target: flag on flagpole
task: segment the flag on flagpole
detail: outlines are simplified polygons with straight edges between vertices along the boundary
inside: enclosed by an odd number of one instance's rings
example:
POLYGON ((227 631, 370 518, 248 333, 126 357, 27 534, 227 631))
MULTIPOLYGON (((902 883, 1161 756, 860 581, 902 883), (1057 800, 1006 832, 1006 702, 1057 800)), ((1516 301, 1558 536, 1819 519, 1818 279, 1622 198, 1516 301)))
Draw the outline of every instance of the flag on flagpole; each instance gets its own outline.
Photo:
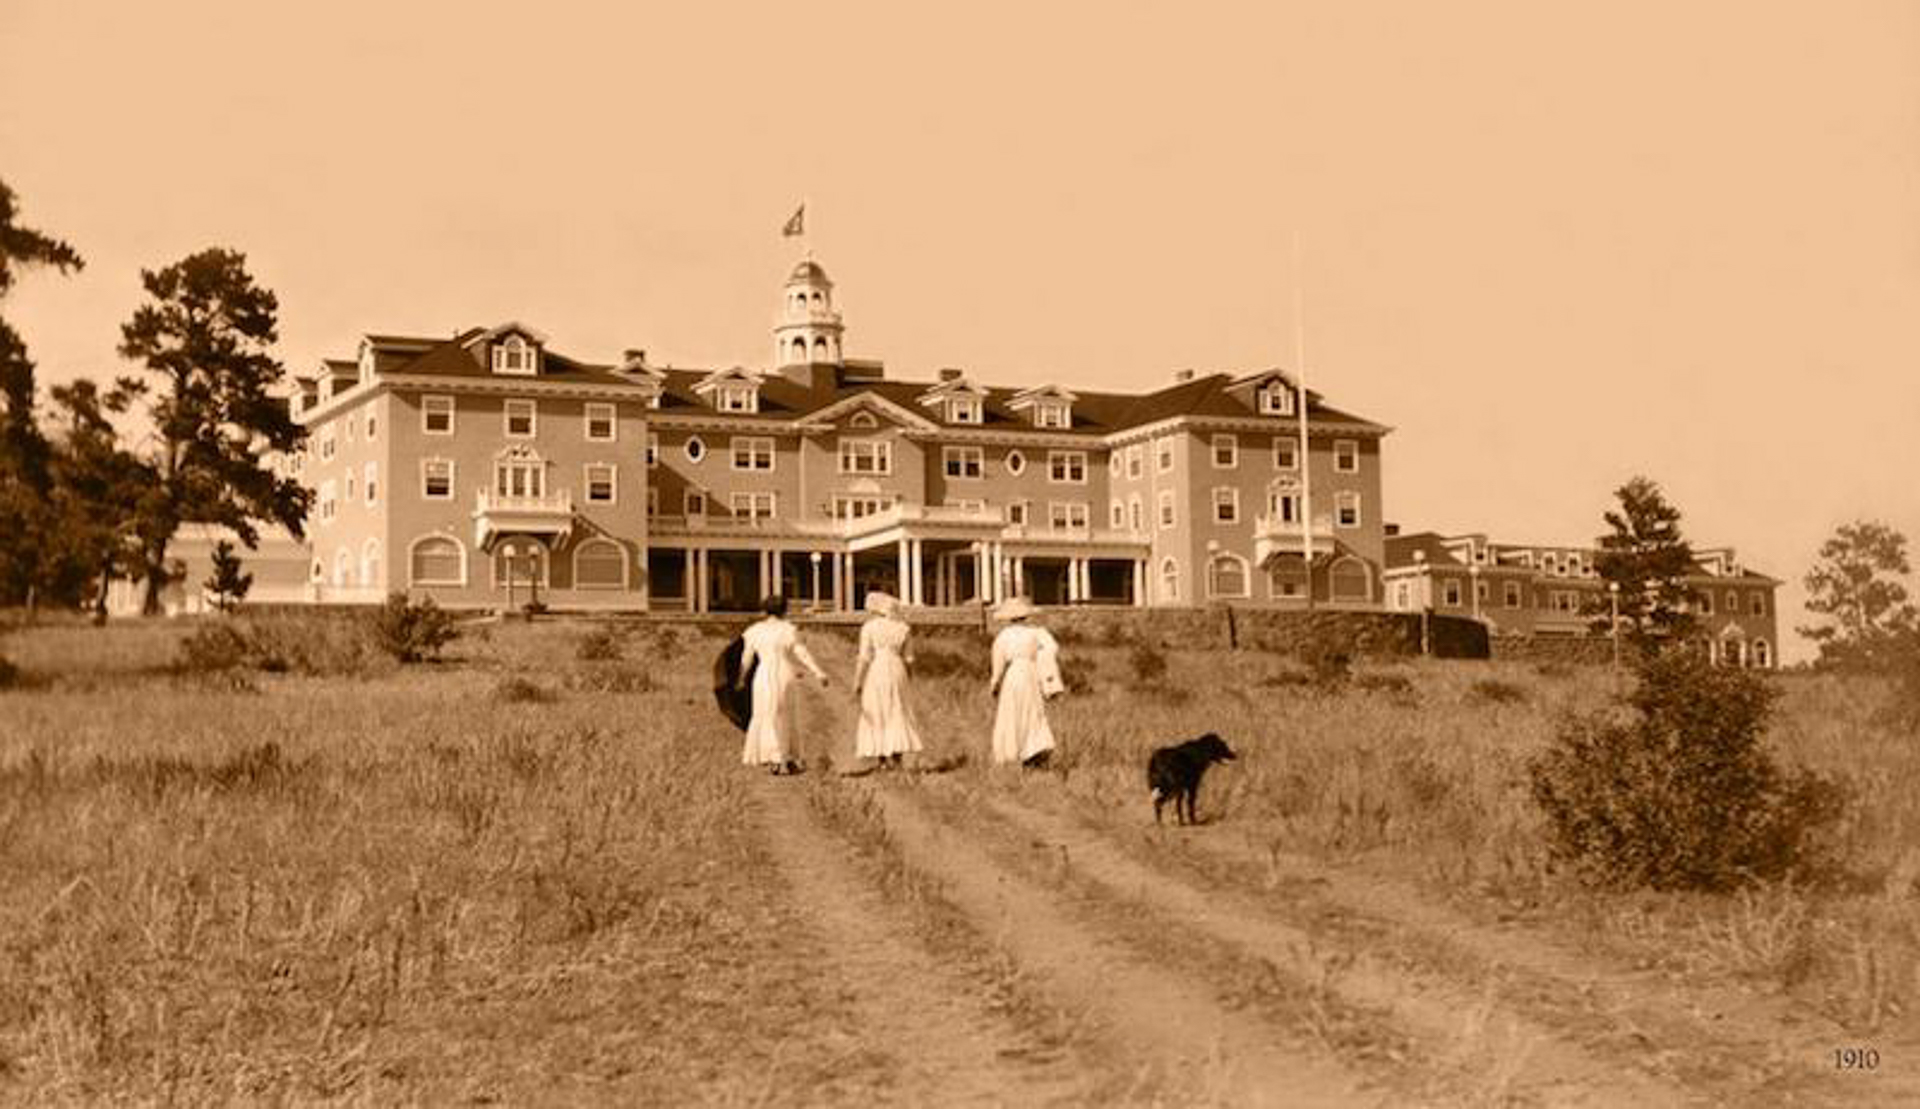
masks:
POLYGON ((799 236, 804 235, 804 217, 805 205, 803 202, 785 224, 782 231, 783 237, 799 236))

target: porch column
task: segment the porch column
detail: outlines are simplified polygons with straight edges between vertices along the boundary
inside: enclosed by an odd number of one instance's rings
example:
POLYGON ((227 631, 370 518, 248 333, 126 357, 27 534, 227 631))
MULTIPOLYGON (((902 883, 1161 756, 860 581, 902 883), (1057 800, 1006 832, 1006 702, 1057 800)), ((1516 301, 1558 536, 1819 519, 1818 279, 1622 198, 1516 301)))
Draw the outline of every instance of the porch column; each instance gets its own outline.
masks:
POLYGON ((902 601, 910 604, 910 578, 909 553, 910 541, 903 536, 897 543, 897 578, 896 585, 902 601))
POLYGON ((1015 596, 1025 595, 1024 555, 1016 555, 1013 560, 1012 588, 1015 596))
POLYGON ((924 606, 924 569, 923 562, 924 550, 923 546, 924 540, 918 538, 909 541, 909 568, 910 572, 909 595, 910 599, 908 603, 914 606, 924 606))
POLYGON ((1078 604, 1084 599, 1081 594, 1080 559, 1070 557, 1068 561, 1067 574, 1067 599, 1070 604, 1078 604))
POLYGON ((990 560, 989 601, 997 603, 1004 599, 1005 586, 1004 577, 1006 566, 1006 560, 1003 542, 998 540, 989 541, 990 560))
POLYGON ((709 568, 709 550, 703 546, 696 549, 696 575, 697 583, 695 612, 706 613, 709 608, 708 586, 709 568))
POLYGON ((697 612, 696 603, 697 592, 696 585, 696 565, 694 548, 690 546, 683 549, 683 590, 688 612, 697 612))
POLYGON ((835 598, 841 612, 851 612, 853 608, 853 553, 849 551, 835 553, 834 558, 840 586, 835 598))
POLYGON ((1146 603, 1146 589, 1147 577, 1145 560, 1136 558, 1132 563, 1133 594, 1132 603, 1137 607, 1144 607, 1146 603))

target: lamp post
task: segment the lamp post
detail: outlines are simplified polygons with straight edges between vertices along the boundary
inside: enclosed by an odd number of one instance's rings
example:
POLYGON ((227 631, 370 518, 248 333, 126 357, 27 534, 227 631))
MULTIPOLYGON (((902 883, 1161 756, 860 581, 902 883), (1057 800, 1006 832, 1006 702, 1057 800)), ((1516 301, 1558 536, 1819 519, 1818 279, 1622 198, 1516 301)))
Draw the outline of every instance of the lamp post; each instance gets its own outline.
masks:
POLYGON ((1612 660, 1614 667, 1618 667, 1620 659, 1619 624, 1619 601, 1620 587, 1618 581, 1610 581, 1608 585, 1611 617, 1610 630, 1612 638, 1612 660))
POLYGON ((1432 610, 1432 579, 1425 566, 1426 559, 1425 552, 1417 550, 1413 552, 1414 563, 1422 571, 1418 577, 1421 593, 1421 633, 1421 654, 1425 658, 1431 654, 1430 621, 1432 610))
POLYGON ((811 568, 811 596, 815 612, 821 611, 820 578, 821 553, 817 550, 809 552, 809 560, 811 568))
POLYGON ((1478 621, 1481 617, 1481 611, 1479 585, 1479 579, 1481 570, 1479 564, 1470 564, 1468 568, 1470 580, 1470 588, 1472 595, 1472 616, 1478 621))

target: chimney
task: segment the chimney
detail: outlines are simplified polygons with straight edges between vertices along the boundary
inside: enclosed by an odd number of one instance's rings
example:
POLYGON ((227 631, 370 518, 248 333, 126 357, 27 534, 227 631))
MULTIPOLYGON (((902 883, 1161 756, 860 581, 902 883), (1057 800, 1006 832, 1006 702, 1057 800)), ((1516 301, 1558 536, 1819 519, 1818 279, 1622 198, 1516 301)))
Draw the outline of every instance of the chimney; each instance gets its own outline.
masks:
POLYGON ((646 352, 642 349, 627 348, 623 353, 623 365, 630 365, 643 369, 646 365, 646 352))
POLYGON ((963 375, 963 371, 958 368, 941 368, 938 373, 939 380, 943 382, 948 382, 960 379, 963 375))
POLYGON ((1400 525, 1396 523, 1388 523, 1384 525, 1384 535, 1387 537, 1397 537, 1400 533, 1400 525))
POLYGON ((1183 369, 1175 371, 1174 380, 1177 384, 1189 382, 1193 380, 1195 372, 1191 369, 1183 369))

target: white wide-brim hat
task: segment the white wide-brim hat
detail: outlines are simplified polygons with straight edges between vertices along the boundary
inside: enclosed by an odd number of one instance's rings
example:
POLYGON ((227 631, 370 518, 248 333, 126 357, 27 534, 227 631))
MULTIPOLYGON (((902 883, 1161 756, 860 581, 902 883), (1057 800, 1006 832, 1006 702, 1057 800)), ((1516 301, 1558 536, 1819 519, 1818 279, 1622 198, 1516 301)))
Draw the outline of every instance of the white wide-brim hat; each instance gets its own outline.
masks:
POLYGON ((1033 615, 1037 610, 1031 601, 1024 597, 1013 597, 995 607, 992 614, 996 620, 1009 622, 1024 619, 1033 615))
POLYGON ((899 600, 892 595, 882 591, 875 590, 868 593, 865 598, 864 607, 867 612, 884 615, 891 615, 897 612, 900 606, 899 600))

